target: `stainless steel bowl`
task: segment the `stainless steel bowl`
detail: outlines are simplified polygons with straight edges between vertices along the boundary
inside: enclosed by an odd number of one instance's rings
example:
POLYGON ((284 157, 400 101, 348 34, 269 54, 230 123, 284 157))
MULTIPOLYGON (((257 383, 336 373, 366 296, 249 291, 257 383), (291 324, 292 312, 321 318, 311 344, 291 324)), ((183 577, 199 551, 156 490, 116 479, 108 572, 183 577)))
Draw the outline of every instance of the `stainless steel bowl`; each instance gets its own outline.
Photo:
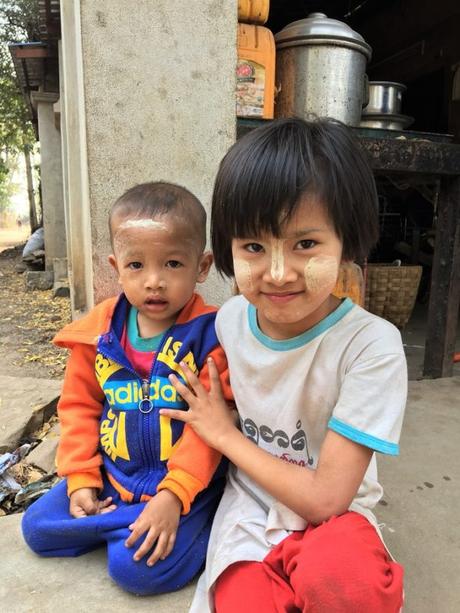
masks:
POLYGON ((366 114, 401 114, 402 96, 403 92, 407 89, 405 85, 399 83, 387 81, 369 81, 369 102, 362 112, 366 114))
POLYGON ((360 123, 360 127, 369 128, 374 128, 392 130, 403 130, 412 124, 415 118, 405 115, 383 113, 377 114, 379 113, 365 114, 363 113, 360 123))

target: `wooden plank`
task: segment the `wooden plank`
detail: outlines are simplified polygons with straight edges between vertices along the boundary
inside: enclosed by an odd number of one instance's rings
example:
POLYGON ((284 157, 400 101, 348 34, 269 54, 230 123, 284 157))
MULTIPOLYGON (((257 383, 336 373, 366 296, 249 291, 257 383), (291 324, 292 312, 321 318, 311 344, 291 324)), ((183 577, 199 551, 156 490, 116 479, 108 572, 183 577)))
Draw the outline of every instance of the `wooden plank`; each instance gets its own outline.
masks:
MULTIPOLYGON (((353 130, 361 146, 368 155, 372 169, 377 172, 388 173, 393 172, 411 174, 421 174, 437 176, 446 175, 456 176, 460 174, 460 145, 444 142, 431 141, 426 139, 424 133, 420 133, 420 139, 414 138, 415 132, 411 133, 411 138, 388 136, 392 131, 381 131, 386 133, 386 137, 363 136, 363 129, 358 128, 353 130)), ((237 134, 238 138, 255 128, 265 124, 270 120, 248 119, 237 119, 237 134)), ((398 131, 397 135, 402 136, 398 131)))
POLYGON ((442 179, 437 213, 438 217, 433 262, 424 364, 423 375, 428 378, 448 377, 452 375, 458 315, 460 303, 460 177, 442 179))
POLYGON ((14 52, 15 57, 19 59, 40 58, 47 58, 49 55, 49 50, 45 47, 26 47, 28 46, 22 48, 20 47, 13 48, 12 54, 14 52))
POLYGON ((391 172, 457 176, 460 172, 460 145, 412 139, 360 138, 359 143, 368 155, 372 169, 381 172, 391 172))

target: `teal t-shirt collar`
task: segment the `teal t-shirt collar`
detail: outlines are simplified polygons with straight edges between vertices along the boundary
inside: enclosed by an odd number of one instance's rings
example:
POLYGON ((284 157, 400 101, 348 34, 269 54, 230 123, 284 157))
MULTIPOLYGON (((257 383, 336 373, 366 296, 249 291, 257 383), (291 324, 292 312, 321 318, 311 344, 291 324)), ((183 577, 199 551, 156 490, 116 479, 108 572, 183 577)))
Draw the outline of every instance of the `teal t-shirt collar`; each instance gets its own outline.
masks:
POLYGON ((157 351, 164 335, 164 331, 157 335, 149 338, 142 338, 139 334, 137 319, 138 311, 134 306, 131 306, 128 317, 127 326, 127 334, 130 344, 135 350, 143 352, 157 351))
POLYGON ((257 320, 257 311, 255 307, 249 303, 248 310, 249 327, 254 336, 265 346, 276 351, 285 351, 298 348, 306 344, 330 328, 343 318, 355 305, 350 298, 346 298, 335 310, 311 328, 299 335, 285 340, 276 340, 264 334, 260 329, 257 320))

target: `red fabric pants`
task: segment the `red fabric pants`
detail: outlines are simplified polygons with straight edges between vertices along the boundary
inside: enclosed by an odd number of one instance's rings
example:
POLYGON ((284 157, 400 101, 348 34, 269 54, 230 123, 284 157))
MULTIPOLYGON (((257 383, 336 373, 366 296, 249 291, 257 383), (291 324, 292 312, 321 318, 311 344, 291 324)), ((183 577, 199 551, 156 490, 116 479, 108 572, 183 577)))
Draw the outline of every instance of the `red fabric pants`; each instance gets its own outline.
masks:
POLYGON ((304 532, 295 532, 285 539, 270 552, 262 562, 239 562, 228 567, 217 580, 215 588, 216 613, 398 613, 402 607, 403 593, 403 568, 398 563, 391 561, 374 527, 360 513, 348 512, 316 527, 309 526, 304 532))

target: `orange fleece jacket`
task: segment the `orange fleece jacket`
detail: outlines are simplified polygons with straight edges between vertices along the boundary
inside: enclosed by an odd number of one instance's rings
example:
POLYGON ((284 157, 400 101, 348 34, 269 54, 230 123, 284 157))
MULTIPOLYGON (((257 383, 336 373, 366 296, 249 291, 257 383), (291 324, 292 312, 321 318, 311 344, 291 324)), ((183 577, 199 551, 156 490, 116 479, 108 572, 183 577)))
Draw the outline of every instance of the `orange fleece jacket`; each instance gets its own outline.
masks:
MULTIPOLYGON (((102 489, 103 483, 100 468, 103 462, 102 456, 98 448, 99 440, 99 424, 104 398, 104 394, 96 379, 94 367, 98 337, 109 331, 118 296, 102 301, 85 316, 67 325, 53 339, 54 344, 72 350, 67 363, 62 393, 58 406, 58 413, 61 424, 61 435, 57 455, 58 474, 67 478, 69 495, 75 490, 85 487, 102 489)), ((189 425, 185 425, 183 433, 167 463, 168 473, 158 486, 157 491, 167 488, 174 492, 182 502, 183 514, 187 513, 196 495, 208 485, 221 459, 221 455, 202 441, 189 425)), ((202 314, 216 311, 215 307, 205 305, 199 294, 195 294, 179 314, 176 324, 184 323, 202 314)), ((219 345, 209 354, 217 365, 225 398, 231 401, 233 397, 230 386, 226 359, 222 349, 219 345)), ((206 363, 198 375, 204 386, 209 390, 209 374, 206 363)), ((129 501, 132 496, 123 489, 120 493, 122 499, 129 501)))

